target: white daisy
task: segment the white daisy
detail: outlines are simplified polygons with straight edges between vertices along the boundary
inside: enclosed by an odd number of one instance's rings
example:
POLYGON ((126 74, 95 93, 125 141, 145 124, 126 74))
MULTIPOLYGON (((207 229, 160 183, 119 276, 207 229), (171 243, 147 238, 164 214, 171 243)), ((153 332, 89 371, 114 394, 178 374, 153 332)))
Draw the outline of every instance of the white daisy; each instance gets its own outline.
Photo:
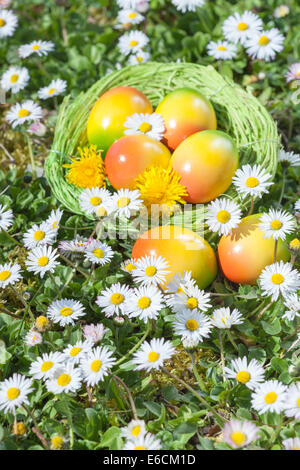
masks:
POLYGON ((20 374, 14 373, 12 377, 6 379, 2 382, 0 382, 0 410, 4 410, 4 413, 11 412, 15 415, 15 410, 20 407, 24 403, 29 404, 27 396, 33 391, 32 384, 33 386, 32 380, 27 378, 20 374))
POLYGON ((141 50, 134 54, 130 55, 128 61, 130 65, 138 65, 149 61, 151 57, 149 52, 146 52, 141 50))
POLYGON ((107 288, 101 292, 100 296, 98 296, 96 302, 98 306, 102 308, 105 313, 105 317, 110 317, 114 315, 126 315, 127 312, 126 303, 129 299, 132 291, 129 287, 125 285, 121 285, 120 283, 116 283, 107 288))
POLYGON ((38 105, 32 100, 27 100, 22 103, 18 103, 10 108, 6 116, 7 121, 11 124, 14 129, 17 125, 21 125, 28 121, 35 120, 42 118, 42 108, 38 105))
POLYGON ((121 263, 121 269, 124 271, 128 273, 130 273, 137 268, 137 261, 135 259, 131 258, 131 259, 126 260, 121 263))
POLYGON ((142 320, 146 323, 148 319, 156 319, 158 316, 161 309, 165 306, 162 294, 157 288, 158 287, 152 285, 148 285, 133 289, 131 294, 129 298, 126 302, 125 307, 127 314, 130 318, 137 317, 142 320))
POLYGON ((120 50, 123 55, 127 55, 132 53, 136 53, 147 45, 149 41, 149 39, 143 32, 139 31, 129 31, 131 32, 125 34, 120 37, 118 44, 120 50))
POLYGON ((281 383, 277 380, 270 380, 261 384, 252 394, 251 400, 252 406, 260 415, 268 411, 273 412, 279 414, 285 409, 286 403, 287 394, 286 393, 287 387, 281 383))
MULTIPOLYGON (((289 164, 291 167, 296 167, 300 166, 300 154, 296 154, 293 152, 287 152, 283 150, 282 149, 279 153, 278 158, 278 162, 285 163, 289 164)), ((300 77, 300 68, 299 70, 299 79, 300 77)))
POLYGON ((176 313, 180 313, 181 311, 186 309, 191 310, 197 309, 203 311, 207 311, 211 307, 210 300, 210 295, 202 290, 201 291, 197 285, 190 285, 185 287, 184 291, 180 291, 173 295, 168 295, 166 301, 167 305, 171 307, 176 313))
POLYGON ((232 325, 241 324, 244 322, 243 318, 241 314, 237 309, 233 309, 232 313, 229 307, 221 307, 221 308, 214 310, 213 314, 211 318, 211 323, 218 328, 223 329, 227 329, 231 328, 232 325))
POLYGON ((300 80, 300 62, 296 63, 295 63, 290 66, 288 71, 286 75, 286 79, 288 83, 294 80, 300 80))
POLYGON ((0 39, 1 39, 12 36, 18 24, 18 20, 17 16, 13 14, 10 10, 2 9, 0 9, 0 39))
POLYGON ((253 359, 248 363, 247 358, 243 356, 242 360, 241 358, 236 359, 231 362, 231 368, 224 367, 225 376, 229 378, 233 378, 239 383, 244 384, 251 389, 255 389, 260 383, 264 381, 264 369, 257 360, 253 359))
POLYGON ((161 441, 154 436, 153 434, 149 433, 142 435, 133 440, 129 439, 131 440, 126 441, 123 450, 135 450, 133 451, 142 450, 160 450, 161 448, 161 441))
POLYGON ((44 246, 39 246, 35 248, 30 252, 29 251, 28 257, 26 262, 27 270, 32 272, 35 274, 39 274, 42 279, 46 273, 49 272, 53 273, 55 269, 58 264, 57 257, 59 256, 57 253, 57 249, 54 249, 50 246, 42 245, 44 246))
POLYGON ((269 181, 272 177, 272 175, 266 172, 263 168, 255 164, 252 168, 249 164, 245 164, 242 168, 237 170, 233 179, 233 183, 237 191, 241 196, 245 197, 249 195, 252 196, 257 196, 261 197, 262 193, 268 193, 268 187, 274 183, 269 181))
POLYGON ((176 334, 182 336, 180 337, 188 338, 193 341, 202 342, 204 338, 206 338, 209 336, 212 326, 208 317, 206 317, 203 313, 199 313, 196 309, 194 310, 184 310, 176 315, 175 319, 173 323, 173 328, 176 334))
POLYGON ((67 83, 65 80, 57 79, 56 80, 52 80, 50 84, 49 85, 38 90, 38 97, 43 100, 57 96, 65 92, 65 91, 67 87, 67 83))
POLYGON ((128 117, 124 123, 124 127, 127 129, 124 132, 125 135, 131 135, 142 134, 146 135, 152 139, 160 141, 162 138, 165 130, 163 117, 159 114, 155 112, 151 114, 147 113, 135 113, 128 117))
POLYGON ((290 234, 294 231, 296 226, 296 222, 293 216, 287 212, 283 210, 278 210, 270 209, 269 213, 262 214, 260 218, 259 227, 264 233, 264 238, 278 240, 279 238, 283 240, 286 238, 286 234, 290 234))
POLYGON ((76 369, 72 363, 68 362, 63 365, 61 365, 56 369, 52 375, 46 382, 46 387, 48 391, 56 395, 61 393, 65 393, 76 392, 81 386, 81 373, 80 369, 76 369))
POLYGON ((68 240, 60 241, 58 247, 61 253, 66 255, 79 253, 83 253, 85 252, 88 245, 92 243, 94 239, 81 238, 78 234, 74 240, 68 240))
POLYGON ((94 344, 96 344, 102 340, 106 332, 110 331, 109 330, 105 328, 103 324, 88 324, 90 325, 85 325, 83 331, 83 335, 86 340, 90 341, 94 344))
POLYGON ((251 58, 263 59, 267 61, 273 60, 278 52, 282 51, 285 38, 280 32, 277 28, 273 28, 267 31, 262 31, 255 33, 250 37, 246 40, 245 45, 247 52, 251 58))
POLYGON ((154 338, 149 343, 146 341, 143 343, 138 351, 133 354, 132 362, 136 365, 135 370, 145 370, 148 372, 153 369, 159 370, 158 369, 163 366, 164 361, 170 359, 175 352, 175 349, 170 341, 166 340, 163 338, 158 339, 154 338))
POLYGON ((292 321, 297 317, 300 317, 300 299, 297 294, 292 294, 288 296, 285 299, 284 305, 286 306, 288 310, 284 313, 283 318, 287 318, 287 320, 292 321))
POLYGON ((51 377, 54 371, 61 365, 64 360, 63 355, 59 352, 52 352, 48 353, 44 353, 41 357, 37 357, 35 361, 30 364, 29 374, 33 376, 34 379, 41 380, 39 379, 45 380, 51 377))
MULTIPOLYGON (((117 0, 117 3, 120 8, 129 9, 136 9, 136 8, 140 2, 140 0, 117 0)), ((149 1, 151 0, 147 0, 149 1)))
POLYGON ((85 213, 90 214, 97 213, 97 209, 102 207, 106 208, 106 215, 108 215, 109 207, 109 202, 111 198, 111 195, 109 191, 103 188, 89 188, 83 190, 80 194, 79 199, 79 203, 81 208, 85 213))
POLYGON ((138 438, 145 435, 146 433, 146 429, 145 422, 142 420, 132 420, 126 427, 122 428, 122 436, 130 440, 134 441, 138 438))
POLYGON ((96 240, 95 240, 88 244, 87 245, 85 251, 85 258, 92 262, 92 263, 99 264, 102 266, 110 262, 114 255, 114 253, 112 249, 106 244, 100 241, 96 240))
POLYGON ((186 288, 194 286, 196 282, 192 277, 192 272, 190 271, 185 271, 181 274, 182 273, 177 273, 171 278, 169 282, 165 288, 165 292, 168 293, 184 293, 184 292, 186 288))
POLYGON ((136 265, 136 269, 132 271, 132 276, 135 281, 141 283, 141 285, 148 285, 153 284, 155 285, 164 283, 166 279, 166 275, 171 271, 166 270, 169 268, 169 264, 166 259, 160 256, 152 255, 143 257, 137 260, 136 265))
POLYGON ((41 333, 34 329, 32 329, 28 331, 28 332, 25 336, 25 337, 24 341, 27 346, 32 347, 43 342, 43 339, 41 333))
POLYGON ((86 355, 86 354, 90 352, 92 347, 92 342, 86 340, 86 341, 79 340, 74 344, 70 344, 64 349, 62 353, 64 361, 68 361, 72 363, 73 364, 78 364, 82 358, 83 360, 86 355))
POLYGON ((30 78, 28 70, 24 67, 11 66, 4 74, 3 73, 0 84, 2 89, 6 91, 11 91, 13 94, 18 92, 26 87, 30 78))
POLYGON ((296 437, 294 438, 289 438, 282 441, 283 447, 284 445, 285 450, 300 450, 300 438, 296 437))
POLYGON ((187 11, 196 11, 197 6, 198 7, 202 7, 204 5, 205 1, 206 0, 170 0, 177 9, 178 10, 184 13, 187 11))
POLYGON ((26 232, 24 234, 23 238, 24 246, 28 249, 32 249, 42 245, 52 245, 56 241, 56 237, 57 233, 56 230, 51 228, 47 222, 43 222, 43 223, 39 225, 35 224, 26 232))
POLYGON ((70 324, 74 324, 78 319, 86 314, 83 305, 78 301, 70 299, 63 299, 57 300, 52 302, 49 306, 47 312, 48 317, 55 323, 57 323, 63 326, 70 324))
POLYGON ((282 18, 288 15, 290 11, 290 8, 286 5, 283 4, 283 5, 278 6, 274 11, 274 17, 277 18, 282 18))
POLYGON ((11 209, 7 209, 6 206, 4 206, 0 204, 0 230, 4 230, 5 231, 13 224, 13 220, 14 218, 13 213, 11 209))
POLYGON ((292 417, 296 419, 296 420, 300 420, 300 382, 293 384, 288 388, 286 398, 286 406, 285 413, 287 417, 292 417))
POLYGON ((20 46, 18 50, 19 56, 22 58, 26 58, 32 54, 35 53, 39 56, 48 55, 48 53, 54 50, 54 43, 50 41, 44 41, 38 40, 25 45, 20 46))
POLYGON ((207 208, 207 212, 205 218, 207 224, 212 232, 217 232, 220 236, 224 235, 226 236, 232 232, 232 229, 236 228, 241 220, 242 212, 238 204, 231 200, 226 198, 220 198, 210 203, 207 208))
POLYGON ((244 447, 248 445, 259 438, 259 428, 253 423, 249 421, 241 421, 232 419, 224 425, 223 432, 223 441, 230 445, 232 448, 237 449, 244 447))
POLYGON ((21 266, 18 264, 6 263, 2 265, 0 265, 0 289, 2 288, 3 289, 9 285, 12 285, 19 281, 22 278, 21 273, 21 266))
POLYGON ((101 347, 97 347, 89 352, 86 357, 81 360, 80 365, 84 381, 90 386, 95 386, 98 382, 103 381, 103 378, 109 374, 109 371, 116 361, 112 356, 113 353, 105 346, 101 347))
POLYGON ((124 216, 124 217, 128 218, 134 213, 140 209, 143 203, 143 202, 140 198, 140 192, 137 190, 131 190, 122 188, 113 195, 111 200, 114 213, 115 213, 115 217, 120 216, 120 217, 124 216))
POLYGON ((144 16, 142 15, 138 12, 133 10, 134 9, 123 9, 118 11, 117 21, 120 23, 121 26, 134 25, 136 25, 140 23, 144 20, 144 16))
POLYGON ((55 210, 52 210, 49 216, 46 221, 51 227, 52 228, 58 230, 61 219, 63 215, 63 211, 59 209, 55 210))
POLYGON ((213 57, 218 60, 230 60, 237 56, 237 48, 235 44, 230 43, 226 41, 219 40, 216 42, 212 41, 211 40, 207 46, 207 53, 208 55, 213 57))
POLYGON ((263 23, 261 19, 256 15, 250 11, 245 11, 241 14, 235 13, 225 20, 222 27, 223 33, 226 39, 234 43, 239 43, 244 44, 246 40, 254 34, 262 29, 263 23))
POLYGON ((272 301, 276 301, 280 295, 286 297, 295 292, 300 285, 300 276, 297 270, 293 269, 292 264, 281 261, 265 267, 259 277, 259 282, 262 289, 262 296, 271 296, 272 301))

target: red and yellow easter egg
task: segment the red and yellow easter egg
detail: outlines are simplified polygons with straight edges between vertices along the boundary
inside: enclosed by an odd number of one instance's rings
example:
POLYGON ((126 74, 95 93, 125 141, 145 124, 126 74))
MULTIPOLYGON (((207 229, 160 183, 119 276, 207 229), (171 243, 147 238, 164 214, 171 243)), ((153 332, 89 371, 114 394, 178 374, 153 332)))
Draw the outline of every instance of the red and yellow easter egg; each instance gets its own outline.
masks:
POLYGON ((169 268, 170 272, 167 277, 166 284, 177 273, 182 273, 185 271, 192 271, 192 276, 196 281, 199 287, 203 289, 213 282, 217 273, 217 265, 216 256, 210 244, 197 234, 191 230, 178 226, 171 226, 166 225, 157 227, 151 229, 139 237, 133 246, 132 257, 136 259, 149 255, 160 256, 164 257, 169 264, 169 268))
POLYGON ((90 144, 96 144, 98 148, 103 150, 104 154, 113 142, 123 136, 125 128, 124 123, 127 117, 135 113, 152 113, 153 109, 151 104, 147 97, 142 92, 135 88, 125 86, 121 86, 112 89, 104 93, 98 100, 93 107, 90 113, 87 126, 87 136, 90 144))
MULTIPOLYGON (((261 214, 255 214, 243 218, 238 227, 232 230, 232 235, 224 236, 221 238, 218 246, 218 254, 220 266, 225 276, 232 282, 244 284, 255 284, 263 269, 268 265, 273 264, 274 248, 274 240, 264 238, 264 233, 259 227, 259 221, 261 214)), ((279 239, 277 253, 277 261, 283 260, 285 262, 289 261, 290 255, 287 246, 279 239)))
POLYGON ((191 135, 197 132, 209 129, 217 129, 217 123, 216 117, 212 104, 202 94, 195 90, 188 88, 180 88, 167 95, 158 106, 156 110, 164 118, 165 130, 163 141, 171 150, 175 150, 181 142, 191 135))
POLYGON ((171 159, 171 163, 174 170, 178 172, 181 177, 181 184, 187 187, 188 196, 186 200, 191 203, 206 203, 216 198, 221 194, 225 192, 231 184, 234 174, 238 167, 239 159, 237 148, 232 138, 224 132, 215 130, 208 130, 194 134, 181 143, 174 152, 171 159))
POLYGON ((168 148, 160 142, 153 139, 143 134, 135 135, 125 136, 116 141, 108 150, 105 157, 105 170, 109 181, 115 189, 125 188, 132 189, 136 178, 147 168, 154 166, 159 166, 167 169, 170 162, 171 154, 168 148))

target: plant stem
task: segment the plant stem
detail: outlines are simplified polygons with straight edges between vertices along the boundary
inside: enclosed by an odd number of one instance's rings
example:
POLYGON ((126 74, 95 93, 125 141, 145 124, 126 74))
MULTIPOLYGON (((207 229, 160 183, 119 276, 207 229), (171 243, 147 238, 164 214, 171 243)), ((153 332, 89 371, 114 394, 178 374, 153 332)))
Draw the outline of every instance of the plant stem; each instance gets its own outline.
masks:
POLYGON ((272 436, 269 442, 269 448, 271 448, 274 442, 275 442, 278 435, 281 429, 282 425, 282 415, 280 414, 279 418, 279 422, 276 427, 272 436))
POLYGON ((273 262, 276 263, 277 254, 278 240, 278 239, 275 240, 274 249, 273 262))
POLYGON ((55 278, 51 272, 49 270, 49 274, 52 281, 56 290, 58 298, 61 298, 61 293, 59 288, 55 280, 55 278))
POLYGON ((273 301, 272 301, 266 305, 261 311, 256 318, 254 322, 255 323, 260 319, 265 312, 273 303, 273 301))
POLYGON ((223 383, 225 380, 225 375, 224 370, 225 366, 224 351, 223 346, 222 333, 220 329, 218 329, 219 344, 220 348, 221 363, 222 371, 223 383))
POLYGON ((87 279, 90 277, 76 265, 69 260, 69 259, 64 256, 65 255, 60 254, 60 256, 64 261, 75 269, 80 273, 87 279))
POLYGON ((47 441, 44 436, 40 430, 38 425, 31 411, 28 407, 23 404, 23 407, 32 420, 34 424, 34 427, 32 427, 32 430, 40 440, 42 443, 44 447, 44 448, 49 449, 49 445, 47 441))
POLYGON ((135 346, 128 351, 125 356, 118 360, 115 364, 115 366, 119 365, 125 361, 131 354, 135 352, 144 341, 148 335, 151 330, 151 326, 150 323, 149 323, 146 331, 140 340, 135 345, 135 346))
POLYGON ((132 411, 134 419, 137 420, 138 418, 135 405, 133 399, 133 398, 129 389, 122 379, 116 375, 113 375, 112 378, 115 379, 122 385, 126 392, 128 396, 132 411))
POLYGON ((249 216, 253 213, 254 205, 254 199, 255 198, 251 197, 251 203, 249 211, 247 215, 248 216, 249 216))
POLYGON ((18 245, 19 246, 23 246, 22 243, 21 243, 18 241, 6 231, 5 233, 6 235, 13 243, 18 245))
POLYGON ((286 173, 287 169, 285 165, 283 168, 282 175, 282 185, 281 192, 277 205, 278 208, 280 206, 284 195, 285 190, 286 178, 286 173))
POLYGON ((0 306, 0 312, 2 312, 10 316, 19 320, 23 319, 13 313, 9 310, 4 307, 5 306, 0 306))
POLYGON ((32 170, 32 178, 35 179, 36 179, 36 168, 33 151, 31 142, 30 138, 27 133, 24 133, 24 134, 26 137, 26 139, 28 147, 29 154, 32 170))
POLYGON ((238 352, 238 348, 235 342, 229 329, 225 330, 227 331, 227 335, 229 340, 233 346, 236 351, 238 352))
POLYGON ((26 310, 25 314, 28 311, 31 318, 34 323, 35 321, 35 319, 31 311, 30 307, 25 300, 18 292, 14 287, 15 286, 10 286, 14 293, 19 299, 22 303, 26 309, 26 310))
POLYGON ((188 354, 190 355, 192 363, 193 371, 196 378, 199 386, 202 391, 207 392, 207 389, 204 383, 204 382, 200 376, 197 369, 195 361, 194 354, 192 353, 188 354))

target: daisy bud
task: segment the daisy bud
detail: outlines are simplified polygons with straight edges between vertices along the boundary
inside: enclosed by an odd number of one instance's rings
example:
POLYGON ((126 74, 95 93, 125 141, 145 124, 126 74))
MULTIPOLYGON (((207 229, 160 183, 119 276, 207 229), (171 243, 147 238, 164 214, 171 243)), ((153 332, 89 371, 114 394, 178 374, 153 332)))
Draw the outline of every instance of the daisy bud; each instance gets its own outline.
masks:
POLYGON ((35 322, 35 326, 39 332, 42 332, 48 329, 49 327, 49 321, 45 316, 41 315, 42 316, 37 317, 35 322))
POLYGON ((24 422, 22 421, 18 422, 15 422, 12 429, 12 433, 17 436, 22 436, 26 434, 26 427, 24 422))
POLYGON ((114 318, 114 324, 119 327, 122 326, 123 326, 123 325, 125 321, 125 319, 123 317, 119 316, 118 316, 114 318))
POLYGON ((62 448, 63 444, 63 438, 60 436, 53 436, 55 437, 51 438, 51 449, 56 450, 60 450, 62 448))

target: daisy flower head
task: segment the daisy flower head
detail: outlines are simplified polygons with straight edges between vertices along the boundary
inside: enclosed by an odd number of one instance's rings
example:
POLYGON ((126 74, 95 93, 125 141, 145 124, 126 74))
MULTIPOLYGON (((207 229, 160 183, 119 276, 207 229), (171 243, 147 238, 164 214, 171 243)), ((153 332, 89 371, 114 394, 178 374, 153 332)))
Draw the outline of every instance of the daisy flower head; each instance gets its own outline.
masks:
POLYGON ((252 442, 259 438, 259 429, 254 423, 247 421, 241 421, 232 419, 224 425, 223 432, 223 441, 230 445, 232 448, 237 449, 244 447, 248 445, 252 442))
POLYGON ((49 327, 49 320, 43 315, 41 315, 37 317, 35 321, 35 327, 39 332, 43 332, 47 330, 49 327))
POLYGON ((100 215, 100 210, 102 207, 102 212, 104 216, 109 214, 109 202, 111 198, 111 194, 107 189, 101 188, 88 188, 83 190, 80 194, 79 199, 79 203, 82 210, 87 214, 95 214, 100 215))
POLYGON ((13 224, 13 220, 14 218, 13 213, 11 209, 7 209, 6 206, 4 206, 0 204, 0 230, 2 230, 6 231, 13 224))
POLYGON ((235 13, 225 20, 222 27, 223 33, 226 39, 234 43, 239 43, 244 44, 247 39, 257 32, 262 30, 263 24, 262 20, 256 15, 250 11, 246 11, 241 14, 235 13))
POLYGON ((195 12, 197 7, 201 7, 204 5, 205 1, 206 0, 171 0, 171 1, 178 11, 184 13, 188 11, 190 11, 195 12))
MULTIPOLYGON (((135 10, 138 5, 140 2, 140 0, 117 0, 117 3, 120 8, 127 9, 131 9, 135 10)), ((150 0, 146 0, 148 1, 150 0)))
POLYGON ((64 359, 63 355, 59 352, 52 352, 48 353, 44 353, 42 356, 35 358, 37 359, 30 364, 29 374, 33 376, 34 379, 41 380, 45 381, 45 380, 49 379, 57 368, 57 367, 61 366, 64 359))
POLYGON ((12 285, 19 281, 22 278, 21 273, 21 266, 18 264, 6 263, 2 265, 0 265, 0 289, 5 289, 8 285, 12 285))
POLYGON ((129 64, 132 65, 138 65, 142 63, 148 62, 150 60, 150 56, 151 57, 149 52, 146 52, 141 50, 133 54, 131 54, 128 60, 129 64))
POLYGON ((293 321, 296 317, 300 317, 300 298, 296 293, 286 296, 284 304, 286 308, 287 306, 287 311, 284 313, 283 318, 285 318, 290 321, 293 321))
POLYGON ((112 205, 115 216, 130 218, 131 215, 140 209, 141 209, 143 202, 140 198, 140 192, 137 190, 131 190, 122 188, 117 191, 112 197, 112 205))
POLYGON ((288 71, 286 75, 286 80, 288 83, 295 80, 300 80, 300 62, 296 63, 295 63, 290 66, 288 71))
POLYGON ((68 183, 80 188, 92 188, 105 186, 105 177, 104 164, 101 155, 102 150, 98 150, 96 145, 91 145, 83 148, 78 147, 79 157, 70 157, 72 164, 64 164, 63 167, 70 169, 66 176, 68 183))
POLYGON ((142 320, 146 323, 148 319, 156 319, 158 316, 161 309, 165 306, 163 297, 161 293, 156 286, 151 285, 147 285, 134 289, 128 299, 125 306, 127 314, 130 318, 137 317, 142 320))
POLYGON ((229 307, 222 307, 215 310, 214 311, 211 320, 212 325, 218 328, 223 329, 227 329, 231 328, 231 326, 239 324, 242 324, 244 320, 241 314, 238 310, 239 309, 233 309, 232 312, 231 312, 229 307))
POLYGON ((118 44, 120 50, 123 55, 128 55, 132 53, 134 54, 136 53, 142 49, 148 44, 149 40, 149 38, 143 32, 139 31, 131 31, 127 33, 126 33, 120 37, 118 44))
POLYGON ((103 338, 106 332, 110 331, 109 330, 105 328, 103 324, 88 324, 90 325, 85 325, 83 331, 83 335, 86 340, 91 342, 95 344, 99 343, 103 338))
POLYGON ((24 233, 23 240, 25 247, 30 250, 39 246, 46 245, 52 245, 56 241, 56 237, 57 233, 56 230, 51 228, 50 224, 44 222, 39 225, 35 224, 26 232, 24 233))
POLYGON ((123 10, 119 10, 117 18, 117 20, 121 26, 136 25, 140 23, 144 20, 144 16, 142 15, 138 12, 132 9, 121 9, 123 10))
POLYGON ((224 367, 225 377, 235 379, 239 384, 244 384, 251 389, 255 389, 260 383, 264 381, 264 368, 259 364, 257 360, 253 359, 248 363, 247 359, 248 358, 245 357, 236 359, 231 362, 231 368, 224 367))
POLYGON ((136 268, 137 270, 137 260, 136 260, 132 258, 127 260, 126 260, 121 263, 121 267, 122 271, 124 271, 128 273, 132 273, 136 268))
POLYGON ((5 414, 8 412, 15 414, 15 410, 23 404, 29 404, 28 397, 29 393, 33 391, 32 385, 32 380, 24 377, 22 374, 14 373, 12 377, 6 379, 2 382, 0 382, 0 410, 3 410, 5 414))
POLYGON ((1 39, 12 36, 18 24, 18 20, 17 16, 13 14, 10 10, 2 9, 0 9, 0 37, 1 39))
POLYGON ((175 313, 179 313, 183 310, 189 310, 191 311, 195 309, 202 311, 207 311, 211 307, 210 300, 210 295, 202 290, 196 285, 187 285, 183 290, 179 289, 179 292, 173 295, 168 296, 166 302, 168 306, 172 308, 175 313))
POLYGON ((26 87, 29 81, 30 76, 28 70, 24 67, 20 67, 12 66, 3 74, 1 80, 0 84, 2 89, 6 91, 10 91, 14 94, 18 92, 26 87))
POLYGON ((284 445, 285 450, 300 450, 300 438, 296 437, 297 438, 289 438, 282 441, 283 447, 284 445))
POLYGON ((230 60, 237 56, 237 48, 235 44, 230 43, 226 41, 219 40, 216 42, 212 41, 211 40, 207 46, 207 53, 208 55, 213 57, 218 60, 230 60))
POLYGON ((282 51, 285 38, 280 32, 277 28, 273 28, 267 31, 260 31, 254 34, 245 42, 245 46, 248 54, 252 59, 258 59, 268 61, 273 60, 278 52, 282 51))
POLYGON ((98 382, 103 381, 103 378, 108 375, 109 371, 116 361, 112 356, 113 353, 105 346, 101 347, 97 347, 93 349, 81 360, 80 365, 81 370, 84 382, 85 382, 90 386, 95 386, 98 382))
POLYGON ((232 233, 232 229, 236 228, 240 222, 242 216, 242 212, 238 204, 231 200, 226 198, 221 198, 211 202, 208 206, 205 219, 207 224, 212 232, 217 232, 220 236, 223 235, 227 236, 232 233))
POLYGON ((55 435, 51 437, 51 449, 55 450, 59 450, 62 449, 64 442, 64 438, 58 435, 55 435))
POLYGON ((127 286, 116 283, 105 289, 101 293, 97 298, 96 302, 99 307, 101 307, 104 312, 106 317, 110 317, 114 315, 126 315, 127 312, 126 303, 129 299, 131 295, 132 290, 127 286))
POLYGON ((30 56, 31 54, 35 53, 39 56, 48 55, 48 53, 54 50, 54 43, 50 41, 44 41, 38 40, 25 45, 20 46, 18 50, 19 56, 22 58, 26 58, 30 56))
POLYGON ((55 210, 52 210, 49 216, 46 221, 51 228, 57 230, 59 229, 59 225, 62 217, 63 215, 63 211, 59 209, 55 210))
POLYGON ((42 108, 38 105, 32 100, 27 100, 22 103, 18 103, 10 108, 6 116, 7 121, 12 125, 12 129, 19 125, 23 125, 25 122, 39 120, 42 116, 42 108))
POLYGON ((44 246, 39 246, 35 248, 30 252, 29 251, 28 257, 26 263, 27 270, 32 272, 35 274, 39 274, 42 279, 46 273, 49 272, 53 273, 55 269, 58 264, 57 257, 59 256, 57 253, 57 249, 53 249, 51 246, 43 245, 44 246))
POLYGON ((81 238, 78 234, 74 240, 68 240, 60 241, 58 247, 61 253, 62 253, 67 256, 71 254, 75 255, 79 253, 84 253, 86 250, 87 246, 88 246, 95 240, 93 239, 81 238))
POLYGON ((74 344, 70 344, 64 349, 62 353, 64 361, 68 361, 72 363, 73 364, 78 364, 86 355, 91 349, 93 344, 89 341, 85 340, 86 341, 79 340, 74 344))
POLYGON ((142 344, 139 350, 135 352, 133 357, 132 362, 136 365, 135 370, 145 370, 148 372, 154 369, 158 370, 159 368, 163 366, 164 361, 170 359, 175 352, 175 349, 170 341, 166 340, 163 338, 158 339, 154 338, 149 343, 146 341, 142 344))
POLYGON ((285 409, 286 405, 286 401, 287 395, 286 393, 287 387, 281 383, 277 380, 268 380, 260 385, 252 394, 252 406, 260 415, 268 411, 273 412, 279 414, 285 409))
POLYGON ((69 324, 73 325, 78 319, 86 314, 83 306, 81 302, 70 299, 66 299, 57 300, 53 301, 49 306, 47 312, 48 317, 55 323, 57 323, 62 326, 68 325, 69 324))
POLYGON ((258 165, 251 166, 247 164, 242 167, 242 168, 237 170, 233 179, 233 183, 238 193, 243 197, 245 197, 249 195, 253 197, 256 196, 261 197, 263 193, 268 193, 268 187, 274 183, 269 181, 272 177, 272 175, 266 172, 263 168, 258 165))
POLYGON ((155 285, 164 283, 166 279, 166 275, 170 273, 169 269, 169 264, 166 259, 161 256, 151 255, 149 256, 142 257, 136 261, 136 269, 132 271, 132 275, 134 280, 142 285, 148 285, 153 284, 155 285))
POLYGON ((274 11, 274 17, 277 18, 282 18, 288 15, 290 11, 290 8, 286 5, 283 4, 283 5, 278 6, 274 11))
MULTIPOLYGON (((278 158, 278 162, 285 164, 287 164, 292 167, 296 167, 300 166, 300 154, 296 154, 293 152, 287 152, 283 150, 282 149, 279 153, 278 158)), ((299 79, 300 77, 300 72, 299 74, 299 79)))
POLYGON ((146 428, 144 420, 140 420, 136 419, 138 420, 132 420, 127 426, 122 428, 122 436, 128 439, 128 440, 132 440, 134 441, 140 437, 145 435, 146 433, 146 428))
POLYGON ((124 132, 125 135, 135 135, 142 134, 146 135, 152 139, 160 141, 162 138, 165 130, 163 117, 159 114, 155 112, 151 114, 147 113, 135 113, 130 116, 128 116, 124 123, 124 127, 127 129, 124 132))
POLYGON ((287 391, 286 402, 286 406, 285 413, 287 417, 293 417, 297 420, 299 420, 300 418, 300 384, 299 382, 291 385, 290 386, 287 391))
POLYGON ((212 326, 208 317, 207 317, 201 312, 197 311, 197 309, 192 310, 184 310, 176 315, 173 325, 174 333, 182 337, 188 338, 192 341, 202 342, 204 338, 206 338, 209 336, 212 326))
POLYGON ((300 284, 300 276, 297 270, 293 269, 292 264, 281 261, 265 267, 259 277, 259 281, 262 291, 262 296, 270 296, 273 301, 276 301, 281 294, 284 298, 288 296, 296 291, 300 284))
POLYGON ((73 393, 77 391, 81 386, 81 373, 80 369, 74 367, 73 363, 67 362, 60 365, 46 382, 46 387, 48 391, 56 395, 62 393, 73 393))
POLYGON ((171 293, 184 293, 184 290, 189 287, 194 286, 196 282, 192 277, 192 272, 190 271, 185 271, 181 274, 182 273, 176 273, 170 280, 167 285, 165 289, 166 292, 171 293))
POLYGON ((123 448, 123 450, 132 450, 136 451, 139 450, 160 450, 161 448, 161 441, 152 434, 150 433, 146 433, 148 434, 141 435, 135 439, 133 440, 131 439, 125 442, 125 444, 123 448))
POLYGON ((294 231, 296 226, 296 222, 293 216, 287 212, 283 210, 279 209, 272 209, 267 213, 263 214, 260 218, 259 227, 264 233, 264 238, 278 240, 278 239, 285 240, 286 236, 294 231))
POLYGON ((25 337, 24 341, 26 346, 32 347, 42 343, 43 342, 43 338, 40 332, 39 332, 33 328, 30 330, 29 330, 25 337))
POLYGON ((100 264, 102 266, 110 262, 114 255, 114 253, 112 249, 107 244, 97 240, 95 240, 90 243, 87 246, 85 250, 85 258, 91 262, 96 264, 100 264))
POLYGON ((52 80, 50 84, 49 85, 38 90, 38 97, 43 100, 45 100, 59 95, 65 92, 65 91, 67 87, 67 83, 65 80, 57 79, 56 80, 52 80))

